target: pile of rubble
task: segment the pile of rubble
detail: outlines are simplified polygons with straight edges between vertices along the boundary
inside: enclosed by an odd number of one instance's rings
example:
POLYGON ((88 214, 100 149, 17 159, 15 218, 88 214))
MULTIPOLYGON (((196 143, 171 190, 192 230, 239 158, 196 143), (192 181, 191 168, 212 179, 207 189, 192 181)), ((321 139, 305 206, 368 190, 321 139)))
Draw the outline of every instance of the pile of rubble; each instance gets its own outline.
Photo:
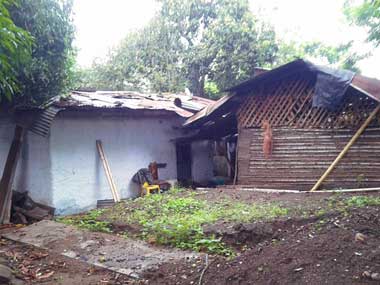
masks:
POLYGON ((12 199, 11 218, 11 222, 15 224, 30 224, 39 221, 47 219, 53 219, 55 209, 51 207, 34 202, 29 196, 27 192, 21 192, 13 191, 12 199))

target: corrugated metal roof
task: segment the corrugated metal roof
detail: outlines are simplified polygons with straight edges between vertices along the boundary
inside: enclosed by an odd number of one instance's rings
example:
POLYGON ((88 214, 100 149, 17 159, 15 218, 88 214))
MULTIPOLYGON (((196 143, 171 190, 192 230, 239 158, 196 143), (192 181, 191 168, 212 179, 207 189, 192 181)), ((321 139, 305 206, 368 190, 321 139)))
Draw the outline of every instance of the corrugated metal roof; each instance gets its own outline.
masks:
POLYGON ((73 91, 67 96, 59 96, 52 98, 45 104, 39 107, 19 106, 17 110, 36 110, 40 113, 28 129, 38 135, 45 136, 49 134, 51 124, 59 112, 65 110, 82 110, 111 109, 118 110, 122 109, 129 110, 148 110, 167 111, 172 112, 182 117, 186 118, 190 117, 195 113, 214 103, 214 101, 205 98, 184 94, 145 94, 136 92, 124 91, 97 91, 91 92, 73 91))
POLYGON ((66 97, 57 97, 52 104, 57 107, 67 109, 78 109, 99 108, 143 110, 161 110, 174 112, 180 116, 187 118, 191 116, 196 112, 201 110, 215 101, 199 97, 183 94, 146 94, 128 91, 106 91, 84 92, 75 91, 66 97))
MULTIPOLYGON (((186 120, 183 126, 192 126, 203 122, 209 116, 216 111, 223 108, 228 102, 230 102, 240 95, 243 95, 263 84, 271 84, 272 80, 280 80, 281 78, 288 77, 296 73, 301 73, 306 74, 307 72, 311 72, 308 66, 312 65, 315 70, 321 68, 301 59, 298 59, 269 71, 263 72, 255 77, 225 91, 231 94, 223 97, 213 104, 195 114, 186 120)), ((363 76, 356 74, 351 82, 350 87, 359 91, 371 98, 379 102, 380 102, 380 80, 363 76)))

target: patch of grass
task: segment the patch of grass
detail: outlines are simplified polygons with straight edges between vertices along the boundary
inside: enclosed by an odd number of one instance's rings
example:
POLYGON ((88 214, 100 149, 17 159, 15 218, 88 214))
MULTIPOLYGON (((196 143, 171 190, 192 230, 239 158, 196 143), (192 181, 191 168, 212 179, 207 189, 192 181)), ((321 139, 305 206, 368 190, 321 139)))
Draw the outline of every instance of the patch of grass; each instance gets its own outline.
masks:
POLYGON ((65 224, 78 226, 79 228, 86 229, 91 231, 106 232, 111 232, 110 222, 102 221, 98 220, 99 217, 103 214, 104 210, 100 209, 96 209, 90 211, 85 214, 81 215, 70 216, 64 217, 58 217, 55 221, 61 222, 65 224))
POLYGON ((344 200, 345 205, 349 207, 357 207, 376 206, 380 206, 380 197, 361 196, 354 196, 344 200))
POLYGON ((197 251, 202 251, 229 256, 233 254, 232 250, 225 245, 222 241, 214 236, 206 236, 203 231, 204 224, 211 224, 219 220, 242 222, 248 222, 256 220, 270 219, 288 214, 288 209, 280 207, 274 204, 258 205, 252 205, 229 200, 211 203, 197 198, 197 192, 189 191, 184 192, 183 189, 174 189, 162 195, 150 195, 120 204, 110 209, 106 216, 116 220, 122 219, 125 223, 141 225, 142 229, 141 237, 152 243, 174 246, 183 249, 189 249, 197 251))
POLYGON ((331 209, 337 210, 343 212, 355 207, 357 208, 369 206, 379 206, 380 204, 380 197, 375 197, 360 195, 356 196, 354 196, 347 198, 340 197, 338 196, 330 198, 328 202, 328 208, 331 209))

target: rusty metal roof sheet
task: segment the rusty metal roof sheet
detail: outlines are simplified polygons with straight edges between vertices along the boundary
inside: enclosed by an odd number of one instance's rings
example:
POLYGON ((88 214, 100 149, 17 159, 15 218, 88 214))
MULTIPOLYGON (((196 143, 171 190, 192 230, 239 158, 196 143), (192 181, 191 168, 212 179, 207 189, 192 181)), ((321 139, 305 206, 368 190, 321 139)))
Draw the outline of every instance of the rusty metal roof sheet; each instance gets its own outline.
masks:
POLYGON ((215 101, 199 97, 183 94, 149 94, 127 91, 105 91, 85 92, 75 91, 66 97, 57 97, 52 104, 57 107, 67 109, 71 109, 106 108, 114 109, 151 110, 159 110, 170 111, 175 113, 182 117, 188 118, 198 111, 213 103, 215 101))
MULTIPOLYGON (((227 90, 225 90, 231 94, 220 99, 206 108, 198 112, 186 120, 183 126, 192 126, 207 120, 210 115, 226 106, 226 104, 232 101, 240 95, 243 95, 260 85, 269 84, 273 81, 268 80, 278 80, 297 72, 306 74, 307 68, 307 63, 301 59, 286 64, 272 70, 263 72, 257 76, 238 85, 227 90)), ((380 80, 359 75, 360 74, 355 74, 349 87, 353 88, 361 92, 371 98, 379 102, 380 102, 380 80)), ((319 69, 315 65, 314 68, 319 69)))

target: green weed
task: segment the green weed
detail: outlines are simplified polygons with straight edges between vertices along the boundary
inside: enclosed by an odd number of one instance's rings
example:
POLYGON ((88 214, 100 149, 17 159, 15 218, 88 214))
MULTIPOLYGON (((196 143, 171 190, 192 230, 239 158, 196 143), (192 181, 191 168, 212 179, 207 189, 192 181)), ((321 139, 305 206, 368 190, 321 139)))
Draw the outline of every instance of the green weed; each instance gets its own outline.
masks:
POLYGON ((110 223, 105 221, 101 221, 97 219, 103 214, 104 210, 95 209, 88 212, 84 215, 69 216, 65 217, 60 217, 56 219, 56 221, 61 222, 65 224, 78 226, 79 228, 86 229, 91 231, 106 232, 111 232, 110 223))
POLYGON ((349 207, 357 207, 376 206, 380 206, 380 197, 361 196, 354 196, 344 200, 345 205, 346 205, 349 207))
POLYGON ((217 203, 210 203, 196 198, 197 194, 194 192, 185 192, 181 189, 175 189, 163 195, 151 195, 136 199, 121 206, 117 210, 113 208, 111 216, 120 218, 121 215, 116 213, 119 211, 123 212, 124 222, 132 224, 139 224, 142 228, 141 237, 153 243, 174 246, 178 248, 202 251, 229 256, 233 254, 232 250, 227 247, 221 240, 211 236, 206 236, 203 231, 203 226, 220 220, 242 222, 247 222, 259 219, 269 219, 288 214, 288 210, 275 205, 251 205, 227 200, 217 203), (125 214, 125 210, 131 206, 132 210, 125 214))
POLYGON ((110 232, 110 222, 118 221, 129 224, 139 225, 141 229, 140 237, 152 243, 172 246, 183 249, 189 249, 197 251, 201 251, 228 256, 233 256, 234 252, 228 247, 218 238, 206 235, 203 230, 203 226, 221 220, 229 222, 250 222, 256 220, 266 220, 289 214, 287 209, 274 204, 265 204, 263 205, 242 203, 227 199, 219 202, 212 203, 199 199, 197 193, 193 191, 185 191, 180 188, 175 188, 163 194, 157 195, 151 195, 120 203, 109 209, 103 210, 94 210, 82 215, 60 218, 59 221, 91 230, 96 231, 110 232), (108 222, 100 221, 107 220, 108 222))

